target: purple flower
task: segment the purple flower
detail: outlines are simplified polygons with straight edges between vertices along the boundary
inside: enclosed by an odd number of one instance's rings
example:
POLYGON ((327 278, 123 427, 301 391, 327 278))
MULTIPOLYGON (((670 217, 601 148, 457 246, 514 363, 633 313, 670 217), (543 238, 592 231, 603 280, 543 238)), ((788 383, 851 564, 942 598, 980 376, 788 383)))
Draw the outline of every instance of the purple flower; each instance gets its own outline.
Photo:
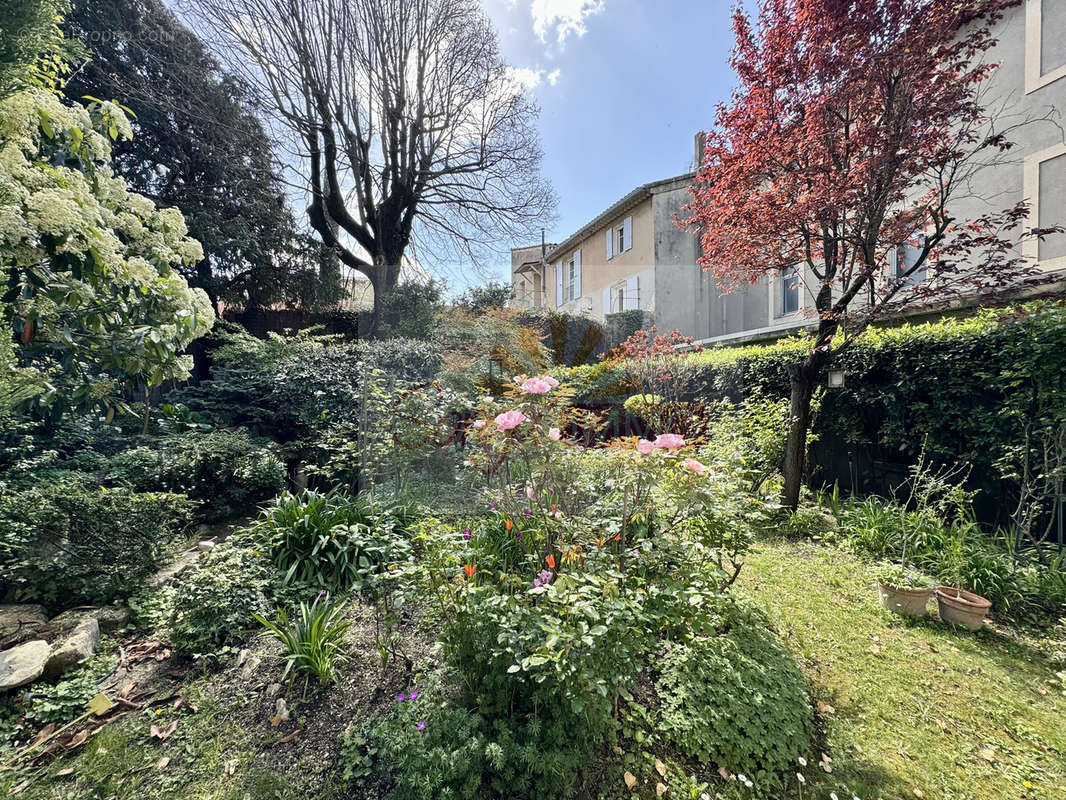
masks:
POLYGON ((533 582, 534 588, 537 588, 548 585, 551 581, 553 576, 552 572, 548 570, 542 570, 533 582))
POLYGON ((489 503, 488 507, 490 511, 491 510, 496 510, 498 506, 497 505, 496 503, 489 503))
POLYGON ((523 514, 528 517, 532 516, 533 512, 531 508, 528 508, 524 509, 523 514))
POLYGON ((414 690, 410 692, 408 696, 408 700, 412 700, 412 701, 418 698, 420 693, 416 690, 414 690))
POLYGON ((515 531, 515 536, 518 540, 522 538, 522 531, 516 528, 515 531))
POLYGON ((419 721, 416 725, 416 729, 421 732, 425 730, 426 725, 426 721, 419 721))
POLYGON ((462 533, 464 540, 468 541, 472 538, 472 533, 471 529, 467 528, 462 531, 462 533))
POLYGON ((318 595, 319 598, 325 597, 328 595, 328 591, 324 589, 321 589, 318 595))
POLYGON ((402 694, 397 695, 396 700, 398 702, 404 702, 407 698, 407 697, 404 693, 400 693, 402 694))

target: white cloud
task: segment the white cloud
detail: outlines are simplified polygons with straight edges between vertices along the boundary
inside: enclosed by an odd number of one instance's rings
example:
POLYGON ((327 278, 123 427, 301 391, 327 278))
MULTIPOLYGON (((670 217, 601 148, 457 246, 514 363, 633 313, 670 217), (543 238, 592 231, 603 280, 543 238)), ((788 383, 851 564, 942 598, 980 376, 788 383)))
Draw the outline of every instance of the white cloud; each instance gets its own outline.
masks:
POLYGON ((542 42, 547 42, 549 35, 554 34, 558 44, 562 45, 569 35, 583 36, 586 32, 585 18, 603 12, 605 0, 532 0, 531 9, 534 31, 542 42))
POLYGON ((529 90, 535 88, 540 85, 544 77, 544 70, 539 70, 523 67, 508 67, 508 77, 524 90, 529 90))
POLYGON ((515 92, 535 89, 546 81, 548 85, 555 86, 561 75, 561 69, 556 69, 550 72, 543 69, 536 69, 525 67, 508 67, 507 72, 508 76, 515 86, 515 92))

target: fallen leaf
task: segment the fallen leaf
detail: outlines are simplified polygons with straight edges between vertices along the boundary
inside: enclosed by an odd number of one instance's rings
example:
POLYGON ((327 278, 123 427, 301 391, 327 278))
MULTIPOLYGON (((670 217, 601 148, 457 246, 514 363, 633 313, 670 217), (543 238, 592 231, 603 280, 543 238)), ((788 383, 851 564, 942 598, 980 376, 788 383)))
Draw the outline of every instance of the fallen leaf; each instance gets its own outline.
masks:
POLYGON ((150 736, 158 739, 162 741, 168 738, 175 731, 178 726, 178 721, 174 720, 165 728, 161 728, 153 724, 150 729, 150 736))
POLYGON ((281 716, 276 715, 270 719, 270 723, 271 727, 277 727, 282 721, 281 716))
POLYGON ((835 713, 835 708, 829 704, 819 700, 817 703, 817 710, 819 714, 827 715, 831 715, 835 713))
POLYGON ((726 768, 721 765, 718 769, 719 775, 725 780, 734 780, 735 776, 726 768))
POLYGON ((158 770, 162 770, 166 768, 169 764, 171 760, 170 757, 162 757, 155 763, 155 768, 158 770))
POLYGON ((919 788, 914 788, 913 793, 915 797, 921 800, 925 797, 923 792, 919 788))
POLYGON ((30 784, 30 780, 28 779, 15 786, 9 791, 9 795, 14 795, 22 793, 30 784))
POLYGON ((40 730, 32 743, 32 747, 35 747, 45 740, 49 738, 55 730, 55 723, 49 723, 40 730))
POLYGON ((994 750, 990 747, 986 746, 979 751, 979 755, 985 760, 991 763, 996 760, 996 755, 994 750))
POLYGON ((292 742, 297 736, 301 732, 300 729, 297 729, 278 740, 276 744, 283 744, 292 742))
POLYGON ((119 696, 123 698, 128 698, 130 694, 136 685, 134 682, 129 682, 124 684, 120 690, 119 696))
POLYGON ((662 797, 667 791, 667 787, 662 783, 660 782, 656 784, 656 797, 662 797))
POLYGON ((661 776, 665 777, 667 770, 665 764, 658 758, 656 758, 654 764, 655 769, 659 774, 661 776))
POLYGON ((226 761, 223 765, 223 771, 225 775, 230 776, 234 775, 239 762, 238 763, 238 759, 233 759, 226 761))
POLYGON ((614 751, 616 755, 622 755, 623 751, 621 747, 614 745, 613 747, 613 751, 614 751))
POLYGON ((83 744, 88 738, 89 732, 86 728, 73 736, 67 744, 67 748, 76 748, 83 744))
POLYGON ((172 706, 174 710, 179 710, 185 701, 185 696, 179 696, 174 702, 172 706))
POLYGON ((69 767, 60 770, 56 773, 56 777, 64 777, 70 775, 74 773, 74 768, 69 767))
POLYGON ((880 654, 883 649, 880 645, 876 644, 871 644, 868 649, 870 653, 875 654, 880 654))
POLYGON ((628 789, 633 789, 637 784, 637 778, 630 771, 625 771, 623 776, 626 785, 628 789))

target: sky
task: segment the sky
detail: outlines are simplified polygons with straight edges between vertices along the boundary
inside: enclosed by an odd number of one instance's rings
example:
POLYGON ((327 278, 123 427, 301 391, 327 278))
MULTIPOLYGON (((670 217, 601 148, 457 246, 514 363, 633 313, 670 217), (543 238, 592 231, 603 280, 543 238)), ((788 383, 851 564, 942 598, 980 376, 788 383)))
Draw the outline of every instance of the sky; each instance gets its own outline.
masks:
MULTIPOLYGON (((484 0, 484 7, 497 28, 504 59, 516 69, 541 109, 540 136, 544 154, 543 173, 553 184, 559 199, 557 223, 546 231, 548 242, 561 241, 637 186, 683 173, 692 168, 695 133, 711 128, 716 105, 728 98, 736 79, 727 62, 733 44, 728 0, 484 0)), ((495 280, 509 280, 509 263, 500 263, 495 280)))

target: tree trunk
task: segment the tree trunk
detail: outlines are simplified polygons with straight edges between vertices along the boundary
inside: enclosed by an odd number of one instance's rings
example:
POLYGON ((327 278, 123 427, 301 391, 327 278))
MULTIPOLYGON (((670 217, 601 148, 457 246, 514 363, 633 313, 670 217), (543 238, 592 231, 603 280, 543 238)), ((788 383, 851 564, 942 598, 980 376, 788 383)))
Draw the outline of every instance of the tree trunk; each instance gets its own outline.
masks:
POLYGON ((781 498, 782 506, 793 511, 798 507, 806 464, 807 439, 810 426, 812 398, 817 381, 826 360, 824 352, 816 349, 804 362, 791 365, 789 369, 790 385, 790 422, 783 468, 784 481, 781 498))

